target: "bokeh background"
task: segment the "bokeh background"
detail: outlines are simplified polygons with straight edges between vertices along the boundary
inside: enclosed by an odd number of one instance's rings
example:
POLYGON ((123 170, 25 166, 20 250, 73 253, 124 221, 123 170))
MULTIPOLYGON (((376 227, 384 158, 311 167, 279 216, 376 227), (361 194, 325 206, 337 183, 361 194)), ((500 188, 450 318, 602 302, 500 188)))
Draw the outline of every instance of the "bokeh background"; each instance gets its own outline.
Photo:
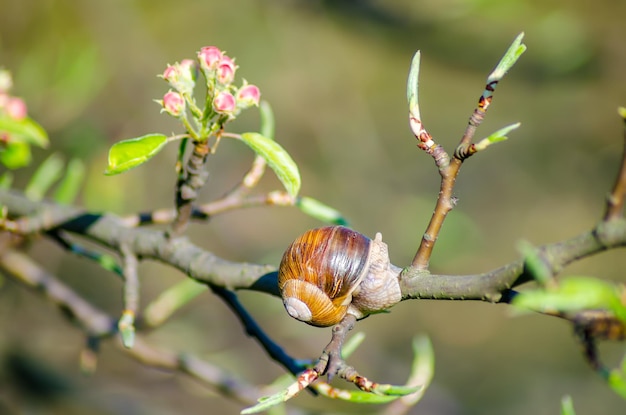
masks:
MULTIPOLYGON (((32 116, 49 130, 53 151, 85 161, 88 167, 80 203, 92 210, 128 214, 172 205, 174 145, 141 168, 113 177, 103 177, 108 147, 118 140, 153 132, 179 132, 178 126, 151 101, 164 95, 168 86, 156 76, 170 63, 194 56, 201 46, 216 45, 237 58, 238 75, 259 86, 275 111, 278 140, 298 162, 303 180, 302 192, 340 209, 356 229, 370 236, 382 231, 394 263, 402 267, 411 260, 433 207, 439 181, 432 160, 417 149, 408 128, 405 85, 410 59, 417 48, 422 51, 420 98, 424 122, 437 141, 451 151, 459 140, 489 72, 518 32, 524 31, 528 51, 499 86, 493 104, 477 138, 515 121, 523 124, 508 140, 467 161, 457 183, 458 206, 450 215, 432 261, 433 272, 462 274, 487 271, 517 258, 520 239, 541 245, 587 231, 601 217, 604 199, 613 182, 624 140, 616 106, 626 104, 626 1, 423 0, 419 1, 210 0, 152 1, 0 0, 0 64, 14 72, 16 94, 26 98, 32 116)), ((422 332, 432 337, 436 355, 435 381, 412 414, 558 414, 561 396, 571 393, 578 413, 622 413, 626 406, 586 365, 567 324, 541 316, 513 316, 509 307, 470 302, 412 301, 397 305, 391 314, 369 318, 357 325, 368 337, 350 361, 364 374, 380 382, 403 383, 411 361, 411 337, 422 332)), ((96 374, 82 377, 77 362, 85 338, 41 296, 3 278, 0 293, 0 398, 24 408, 16 413, 237 414, 241 406, 182 377, 143 367, 105 343, 96 374), (28 393, 15 380, 16 367, 37 367, 63 384, 55 400, 28 393)), ((148 337, 154 344, 195 353, 253 383, 267 384, 283 373, 243 331, 219 300, 206 293, 148 337)), ((278 264, 284 248, 298 233, 320 224, 293 208, 257 208, 222 215, 190 229, 190 237, 203 247, 231 260, 278 264)), ((31 246, 30 253, 96 305, 116 315, 121 309, 121 282, 88 261, 71 256, 42 239, 31 246)), ((296 358, 316 357, 329 339, 330 331, 309 327, 289 319, 278 299, 242 292, 242 298, 264 328, 296 358)), ((254 157, 242 143, 226 141, 210 161, 211 178, 202 200, 218 197, 240 179, 254 157)), ((590 275, 624 282, 625 252, 615 251, 579 262, 563 271, 568 275, 590 275)), ((141 266, 143 304, 185 276, 175 271, 147 262, 141 266)), ((375 413, 383 408, 343 404, 304 395, 291 402, 311 413, 375 413)), ((250 111, 230 128, 240 132, 257 129, 258 113, 250 111)), ((603 346, 608 361, 618 358, 624 346, 603 346)), ((260 190, 277 189, 280 184, 268 171, 260 190)), ((24 186, 33 169, 16 172, 16 187, 24 186)), ((42 161, 50 152, 37 150, 35 160, 42 161)))

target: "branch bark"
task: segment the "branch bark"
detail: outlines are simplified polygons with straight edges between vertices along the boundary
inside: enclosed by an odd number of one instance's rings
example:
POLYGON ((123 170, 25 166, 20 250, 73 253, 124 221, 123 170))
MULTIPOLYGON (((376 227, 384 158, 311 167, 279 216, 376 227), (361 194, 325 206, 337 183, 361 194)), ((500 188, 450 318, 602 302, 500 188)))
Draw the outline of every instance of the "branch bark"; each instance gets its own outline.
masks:
MULTIPOLYGON (((139 258, 156 260, 174 267, 195 280, 231 290, 246 289, 279 296, 275 266, 232 262, 221 258, 195 245, 184 238, 169 239, 162 231, 127 227, 122 219, 110 214, 99 215, 73 207, 62 206, 47 202, 32 202, 20 193, 0 190, 0 203, 6 206, 10 217, 29 217, 17 220, 19 231, 39 232, 58 228, 80 235, 118 253, 125 242, 139 258)), ((493 302, 501 302, 508 290, 531 280, 532 276, 525 269, 521 259, 484 273, 464 275, 436 275, 425 270, 409 267, 405 268, 400 277, 403 300, 418 299, 474 300, 493 302)), ((626 246, 626 219, 615 219, 608 222, 600 222, 594 229, 562 241, 537 247, 538 252, 556 275, 565 266, 577 260, 608 250, 626 246)))

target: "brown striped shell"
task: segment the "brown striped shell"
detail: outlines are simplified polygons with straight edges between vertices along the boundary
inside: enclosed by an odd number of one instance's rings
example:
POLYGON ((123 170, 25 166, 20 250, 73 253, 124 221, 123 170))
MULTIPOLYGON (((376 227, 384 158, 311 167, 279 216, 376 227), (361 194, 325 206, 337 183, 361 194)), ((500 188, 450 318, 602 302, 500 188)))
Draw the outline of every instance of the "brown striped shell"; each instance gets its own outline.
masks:
POLYGON ((357 232, 341 226, 333 226, 310 230, 299 237, 289 246, 282 259, 279 269, 279 286, 286 310, 293 317, 314 326, 329 326, 339 323, 348 312, 361 319, 372 312, 381 311, 400 301, 400 292, 397 276, 400 270, 390 265, 386 248, 379 233, 374 241, 357 232), (364 284, 376 291, 371 298, 365 298, 370 295, 362 288, 364 284), (391 288, 391 295, 380 290, 391 288), (380 278, 391 278, 391 281, 384 281, 380 278))

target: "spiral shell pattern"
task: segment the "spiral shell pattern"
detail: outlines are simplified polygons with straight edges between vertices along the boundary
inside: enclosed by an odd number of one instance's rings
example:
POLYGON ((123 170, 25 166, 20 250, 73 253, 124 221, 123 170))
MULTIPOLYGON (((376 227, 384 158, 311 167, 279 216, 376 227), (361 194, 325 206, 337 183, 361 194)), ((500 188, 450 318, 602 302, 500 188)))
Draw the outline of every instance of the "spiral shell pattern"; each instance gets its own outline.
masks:
POLYGON ((286 310, 293 317, 310 325, 326 327, 336 324, 344 317, 352 300, 352 295, 367 272, 371 240, 363 235, 345 227, 335 226, 310 230, 299 237, 289 246, 282 259, 279 269, 279 285, 286 310))

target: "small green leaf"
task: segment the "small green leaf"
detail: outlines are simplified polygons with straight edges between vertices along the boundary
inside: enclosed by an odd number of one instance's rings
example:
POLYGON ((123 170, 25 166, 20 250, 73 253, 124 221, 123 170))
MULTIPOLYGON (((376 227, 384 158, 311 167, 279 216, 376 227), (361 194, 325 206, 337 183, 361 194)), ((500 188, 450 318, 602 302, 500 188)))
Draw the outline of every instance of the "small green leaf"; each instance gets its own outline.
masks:
POLYGON ((489 76, 487 82, 488 83, 495 81, 499 81, 506 73, 517 61, 521 55, 525 52, 527 46, 521 42, 525 34, 522 32, 515 38, 513 42, 500 61, 494 70, 489 76))
POLYGON ((380 394, 358 390, 342 390, 342 393, 337 393, 333 391, 332 397, 338 399, 355 403, 372 404, 381 404, 390 402, 407 395, 418 391, 422 386, 406 388, 408 387, 400 387, 389 385, 381 385, 382 389, 376 391, 380 394), (387 393, 382 391, 387 390, 387 393))
POLYGON ((308 197, 298 197, 295 204, 301 211, 310 216, 327 223, 346 226, 348 223, 347 221, 340 212, 322 203, 315 199, 308 197))
POLYGON ((380 385, 374 389, 374 392, 381 393, 388 396, 405 396, 414 393, 424 387, 421 385, 414 386, 396 385, 380 385))
POLYGON ((533 310, 545 310, 574 311, 597 308, 613 310, 619 302, 619 296, 616 287, 604 281, 598 279, 587 277, 569 277, 561 280, 557 286, 548 290, 539 290, 527 291, 519 294, 513 301, 515 305, 533 310))
POLYGON ((275 129, 275 124, 273 112, 270 105, 267 101, 264 100, 260 102, 259 108, 261 120, 260 134, 268 138, 274 139, 275 129))
POLYGON ((522 124, 518 123, 512 124, 501 129, 493 133, 487 137, 478 142, 475 146, 476 150, 479 151, 483 150, 492 144, 503 141, 508 139, 507 135, 511 131, 518 128, 522 124))
MULTIPOLYGON (((434 353, 429 339, 425 336, 419 336, 413 339, 413 349, 415 356, 412 366, 412 370, 406 385, 379 385, 376 389, 371 392, 342 390, 339 394, 336 390, 332 392, 332 397, 357 403, 378 404, 389 402, 401 398, 406 401, 406 405, 413 405, 421 399, 434 374, 434 353)), ((325 394, 325 390, 318 388, 323 385, 318 385, 317 389, 321 394, 325 394)))
POLYGON ((262 412, 274 406, 278 405, 287 400, 287 391, 282 391, 272 396, 264 397, 259 399, 257 404, 251 407, 245 409, 240 412, 242 415, 251 414, 262 412))
POLYGON ((613 369, 609 374, 607 381, 612 390, 626 400, 626 379, 623 372, 618 371, 620 370, 613 369))
POLYGON ((626 122, 626 107, 620 107, 622 106, 618 107, 618 113, 626 122))
POLYGON ((153 327, 159 326, 166 320, 176 311, 188 303, 199 295, 207 291, 207 286, 189 278, 187 278, 174 285, 161 293, 145 309, 143 314, 144 320, 148 326, 153 327))
POLYGON ((410 68, 409 75, 407 83, 407 100, 409 105, 409 109, 411 116, 419 120, 420 118, 420 113, 418 101, 419 78, 420 64, 421 54, 419 49, 415 54, 412 60, 410 68))
POLYGON ((0 163, 4 164, 8 168, 13 170, 19 168, 27 166, 31 161, 31 152, 29 144, 21 142, 9 142, 2 150, 0 147, 0 163))
POLYGON ((561 405, 561 415, 575 415, 575 413, 571 396, 567 395, 562 398, 561 405))
POLYGON ((524 265, 530 272, 535 280, 542 285, 545 285, 551 281, 552 277, 552 272, 542 260, 538 252, 533 245, 526 241, 523 240, 518 243, 517 250, 521 253, 524 259, 524 265))
POLYGON ((129 349, 133 347, 135 338, 134 313, 126 309, 122 315, 118 323, 118 329, 121 335, 123 346, 129 349))
POLYGON ((36 145, 40 147, 47 147, 49 140, 46 132, 41 125, 29 117, 20 120, 16 120, 6 115, 0 115, 0 132, 5 132, 9 134, 11 142, 16 142, 36 145))
POLYGON ((54 200, 61 204, 69 204, 74 201, 79 192, 85 176, 85 165, 80 159, 71 159, 67 166, 65 175, 59 185, 54 195, 54 200))
POLYGON ((518 123, 511 124, 500 129, 493 133, 489 136, 487 138, 491 140, 497 140, 499 141, 507 138, 506 135, 510 132, 520 127, 521 123, 517 122, 518 123))
POLYGON ((113 175, 121 173, 138 166, 151 158, 159 152, 165 145, 168 141, 167 136, 160 134, 149 134, 143 136, 121 141, 113 145, 109 151, 107 170, 105 172, 106 175, 113 175))
POLYGON ((301 181, 297 166, 289 154, 277 143, 271 139, 258 133, 251 132, 242 134, 241 135, 242 140, 257 154, 265 159, 268 165, 275 173, 287 191, 292 197, 296 196, 300 189, 301 181))
POLYGON ((324 396, 332 398, 356 403, 373 404, 379 404, 391 402, 397 399, 417 392, 423 388, 423 385, 413 386, 400 386, 384 384, 379 384, 372 392, 368 392, 360 390, 349 390, 333 388, 325 382, 314 385, 315 390, 324 396))
POLYGON ((344 344, 342 348, 341 353, 343 359, 347 359, 360 345, 365 339, 365 334, 362 332, 357 332, 348 339, 344 344))
POLYGON ((407 381, 407 385, 419 385, 423 387, 414 394, 403 398, 403 402, 407 405, 413 405, 421 400, 434 375, 434 352, 432 344, 428 336, 421 335, 414 337, 412 346, 414 357, 412 364, 411 372, 407 381))
POLYGON ((32 200, 41 200, 49 189, 62 175, 64 164, 63 158, 58 153, 53 153, 45 160, 41 164, 37 169, 31 178, 25 190, 25 195, 32 200))
POLYGON ((117 261, 113 256, 105 254, 101 254, 96 258, 96 262, 104 269, 121 275, 122 273, 120 266, 117 261))
POLYGON ((13 182, 13 176, 11 172, 5 172, 4 174, 0 175, 0 189, 2 189, 6 190, 10 188, 13 182))

